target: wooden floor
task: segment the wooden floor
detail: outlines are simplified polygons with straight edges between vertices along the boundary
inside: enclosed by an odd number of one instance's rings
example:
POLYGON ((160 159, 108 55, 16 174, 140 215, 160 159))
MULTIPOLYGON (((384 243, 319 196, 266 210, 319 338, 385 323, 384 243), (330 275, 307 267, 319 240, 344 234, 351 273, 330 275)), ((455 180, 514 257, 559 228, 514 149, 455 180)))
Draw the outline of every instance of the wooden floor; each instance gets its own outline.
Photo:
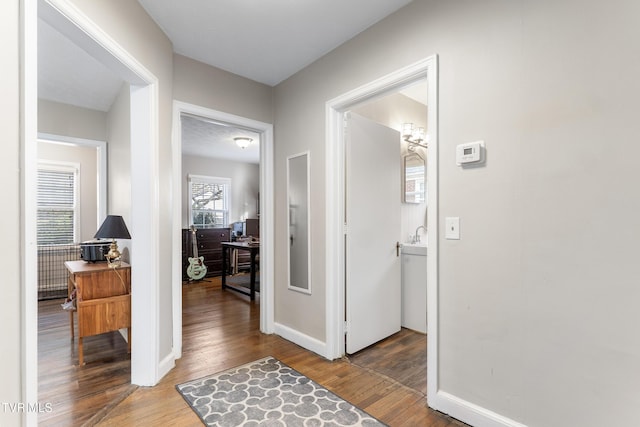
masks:
POLYGON ((203 425, 175 389, 176 384, 214 373, 270 355, 275 357, 391 426, 428 426, 441 427, 464 426, 461 422, 429 409, 426 403, 426 336, 405 330, 371 348, 341 360, 329 361, 275 335, 264 335, 259 332, 259 301, 252 303, 243 295, 220 289, 219 280, 214 279, 183 286, 183 356, 157 386, 149 388, 130 385, 130 359, 124 339, 117 332, 86 338, 84 348, 85 366, 77 367, 77 342, 70 341, 69 316, 60 307, 61 301, 40 302, 39 322, 39 402, 52 404, 54 411, 40 415, 39 426, 151 426, 170 424, 174 427, 203 425))

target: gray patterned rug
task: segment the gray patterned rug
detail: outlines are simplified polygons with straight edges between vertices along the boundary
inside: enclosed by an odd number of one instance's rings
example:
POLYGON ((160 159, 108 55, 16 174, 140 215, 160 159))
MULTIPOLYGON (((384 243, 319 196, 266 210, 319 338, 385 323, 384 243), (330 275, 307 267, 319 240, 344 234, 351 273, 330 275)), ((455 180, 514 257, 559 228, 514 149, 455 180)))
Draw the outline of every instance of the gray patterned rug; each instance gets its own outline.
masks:
POLYGON ((337 426, 386 426, 384 424, 273 357, 268 357, 219 373, 175 386, 178 391, 206 425, 223 427, 240 426, 296 427, 337 426))

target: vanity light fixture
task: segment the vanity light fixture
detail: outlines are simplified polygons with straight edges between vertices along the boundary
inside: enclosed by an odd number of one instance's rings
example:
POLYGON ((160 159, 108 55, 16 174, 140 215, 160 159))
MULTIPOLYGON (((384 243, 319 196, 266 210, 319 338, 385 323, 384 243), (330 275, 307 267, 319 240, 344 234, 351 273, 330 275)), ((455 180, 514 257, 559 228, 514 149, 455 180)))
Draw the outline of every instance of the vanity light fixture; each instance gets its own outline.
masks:
POLYGON ((425 127, 415 127, 413 123, 403 123, 401 133, 404 140, 409 144, 408 148, 410 151, 414 151, 416 146, 427 148, 427 142, 423 143, 426 136, 425 127))
POLYGON ((252 138, 244 137, 237 137, 233 139, 239 147, 243 149, 249 146, 253 140, 252 138))

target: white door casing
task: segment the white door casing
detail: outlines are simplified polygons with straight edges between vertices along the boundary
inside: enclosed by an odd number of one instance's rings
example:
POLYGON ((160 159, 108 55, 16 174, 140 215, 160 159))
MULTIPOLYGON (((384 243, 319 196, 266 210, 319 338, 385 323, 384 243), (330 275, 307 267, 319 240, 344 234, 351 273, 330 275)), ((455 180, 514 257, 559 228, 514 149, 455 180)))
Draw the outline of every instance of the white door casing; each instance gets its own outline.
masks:
POLYGON ((331 360, 345 355, 344 288, 345 273, 344 266, 345 257, 344 248, 344 154, 343 117, 349 109, 366 101, 398 90, 419 81, 427 81, 427 115, 429 147, 429 155, 427 159, 427 186, 429 197, 427 219, 429 255, 427 261, 428 326, 427 367, 427 395, 429 407, 451 414, 459 414, 468 410, 439 390, 438 330, 438 254, 438 226, 439 220, 438 197, 438 149, 439 145, 438 118, 438 56, 433 55, 406 66, 331 99, 326 104, 326 203, 326 321, 327 339, 323 354, 331 360))
POLYGON ((352 354, 399 331, 401 327, 401 259, 399 255, 401 184, 401 170, 400 133, 394 130, 353 113, 348 113, 346 133, 346 280, 345 284, 347 325, 346 352, 352 354))

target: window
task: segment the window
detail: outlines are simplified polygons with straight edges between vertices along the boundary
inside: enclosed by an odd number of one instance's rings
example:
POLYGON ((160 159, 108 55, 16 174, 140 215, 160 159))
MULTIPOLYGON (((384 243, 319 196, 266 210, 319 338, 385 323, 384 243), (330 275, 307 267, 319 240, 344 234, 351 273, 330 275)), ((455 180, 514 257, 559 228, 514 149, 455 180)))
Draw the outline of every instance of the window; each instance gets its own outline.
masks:
POLYGON ((38 168, 37 211, 37 245, 71 244, 75 242, 77 234, 78 214, 77 204, 79 165, 46 163, 40 162, 38 168))
POLYGON ((231 179, 229 178, 210 177, 206 176, 188 175, 190 204, 189 207, 189 216, 193 225, 197 228, 227 227, 229 220, 230 193, 231 179))

